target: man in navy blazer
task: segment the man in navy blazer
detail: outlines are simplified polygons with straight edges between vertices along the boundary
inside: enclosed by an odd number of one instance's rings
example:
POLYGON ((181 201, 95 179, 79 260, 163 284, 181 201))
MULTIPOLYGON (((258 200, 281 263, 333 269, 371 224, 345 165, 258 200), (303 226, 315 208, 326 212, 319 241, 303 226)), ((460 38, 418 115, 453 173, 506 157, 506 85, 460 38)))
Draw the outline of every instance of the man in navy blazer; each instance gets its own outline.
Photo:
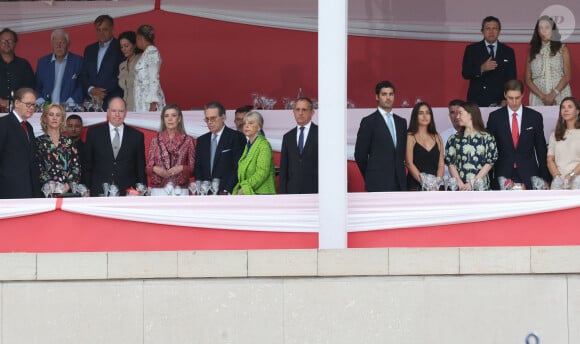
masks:
POLYGON ((117 97, 123 97, 123 92, 118 83, 119 64, 122 62, 123 58, 118 40, 114 38, 113 34, 114 24, 113 18, 108 15, 101 15, 95 19, 94 24, 98 38, 98 42, 89 45, 85 48, 82 72, 82 79, 84 90, 88 97, 97 99, 103 106, 104 111, 110 99, 117 97))
POLYGON ((90 189, 91 196, 97 196, 103 193, 103 183, 115 184, 119 189, 121 195, 126 195, 126 188, 133 187, 138 183, 147 184, 147 179, 145 169, 145 150, 143 133, 123 123, 126 116, 126 104, 122 98, 117 97, 110 100, 107 111, 107 123, 94 126, 88 129, 83 154, 83 169, 84 173, 83 181, 90 189), (118 131, 119 136, 117 145, 115 137, 118 131))
POLYGON ((395 96, 395 87, 388 81, 380 81, 375 88, 376 98, 378 105, 377 111, 365 117, 361 121, 356 140, 354 157, 365 182, 365 189, 369 192, 396 191, 406 191, 405 159, 407 123, 405 119, 392 113, 395 96))
POLYGON ((34 113, 36 99, 34 90, 30 88, 21 88, 15 92, 14 110, 8 114, 0 118, 0 198, 4 199, 11 198, 31 198, 40 196, 40 173, 35 159, 36 153, 34 146, 34 135, 33 128, 28 121, 34 113))
POLYGON ((230 194, 237 182, 237 178, 238 162, 243 151, 246 142, 246 138, 242 133, 225 126, 226 115, 225 114, 225 109, 221 103, 217 102, 210 102, 204 106, 204 119, 210 131, 197 139, 195 160, 194 167, 194 176, 196 180, 205 181, 210 181, 215 178, 220 178, 219 194, 230 194), (212 140, 215 140, 215 147, 214 156, 212 162, 212 140))
POLYGON ((506 45, 498 41, 498 39, 501 29, 501 24, 498 18, 489 16, 483 19, 481 29, 484 39, 479 42, 468 45, 465 50, 463 58, 462 71, 463 78, 469 80, 469 86, 467 94, 467 100, 472 101, 483 107, 505 105, 503 90, 504 83, 509 80, 516 79, 516 64, 515 55, 513 49, 506 45))
POLYGON ((51 46, 54 53, 44 56, 38 60, 36 74, 36 90, 39 96, 36 103, 43 103, 48 94, 53 103, 69 103, 82 104, 83 100, 83 88, 80 78, 84 59, 80 56, 68 51, 70 41, 68 33, 60 28, 51 32, 51 46))
POLYGON ((280 193, 287 194, 303 194, 318 193, 318 126, 311 121, 314 114, 313 104, 311 99, 303 97, 296 100, 293 112, 297 125, 283 136, 280 163, 280 193), (300 133, 302 130, 302 140, 300 133))
POLYGON ((495 189, 499 188, 497 178, 501 176, 516 182, 525 184, 527 189, 532 189, 531 176, 538 176, 550 183, 551 177, 547 167, 547 147, 545 138, 542 114, 530 108, 521 105, 524 91, 523 83, 518 80, 510 80, 505 85, 505 95, 508 105, 490 113, 487 125, 488 131, 495 137, 498 151, 498 159, 494 165, 493 170, 494 179, 492 185, 495 189))

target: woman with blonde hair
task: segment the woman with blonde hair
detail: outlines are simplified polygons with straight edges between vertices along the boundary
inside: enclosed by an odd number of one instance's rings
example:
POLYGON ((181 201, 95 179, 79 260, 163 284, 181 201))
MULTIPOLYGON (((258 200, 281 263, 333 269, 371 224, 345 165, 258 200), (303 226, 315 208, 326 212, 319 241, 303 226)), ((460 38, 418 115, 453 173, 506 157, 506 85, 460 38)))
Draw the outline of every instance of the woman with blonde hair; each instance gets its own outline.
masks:
POLYGON ((63 192, 69 192, 72 183, 79 183, 81 175, 81 167, 76 146, 71 139, 62 135, 65 123, 65 112, 61 105, 55 104, 51 104, 44 109, 40 119, 41 126, 44 134, 35 139, 37 151, 37 158, 40 171, 40 181, 42 185, 50 181, 61 183, 64 187, 63 192))

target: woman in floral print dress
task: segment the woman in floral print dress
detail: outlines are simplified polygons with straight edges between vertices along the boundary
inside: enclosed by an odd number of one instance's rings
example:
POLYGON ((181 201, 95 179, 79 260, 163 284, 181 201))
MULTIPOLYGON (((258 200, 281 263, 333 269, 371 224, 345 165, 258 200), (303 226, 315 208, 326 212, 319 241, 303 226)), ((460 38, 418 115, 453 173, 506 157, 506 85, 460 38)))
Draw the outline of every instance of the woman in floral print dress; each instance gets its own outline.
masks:
POLYGON ((450 137, 447 143, 445 161, 449 167, 450 175, 456 179, 459 190, 467 191, 472 190, 474 185, 479 184, 480 179, 483 183, 483 190, 490 190, 490 182, 488 174, 491 169, 498 158, 498 153, 496 145, 495 138, 485 130, 481 113, 479 108, 474 102, 465 102, 459 108, 458 115, 461 128, 455 135, 450 137))
POLYGON ((81 167, 76 146, 71 139, 62 135, 64 130, 65 118, 65 111, 59 104, 52 104, 43 110, 40 121, 42 129, 45 134, 36 138, 37 159, 40 171, 40 181, 42 185, 50 181, 58 182, 64 185, 63 193, 69 192, 72 183, 79 183, 81 175, 81 167))

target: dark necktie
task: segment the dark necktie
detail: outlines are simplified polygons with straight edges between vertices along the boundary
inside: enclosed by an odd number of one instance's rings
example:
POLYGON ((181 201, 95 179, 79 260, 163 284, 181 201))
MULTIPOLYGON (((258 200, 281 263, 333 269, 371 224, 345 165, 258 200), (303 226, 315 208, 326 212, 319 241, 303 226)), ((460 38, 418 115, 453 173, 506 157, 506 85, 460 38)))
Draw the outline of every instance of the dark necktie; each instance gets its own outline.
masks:
POLYGON ((496 58, 495 57, 494 50, 494 46, 490 44, 491 45, 488 45, 489 50, 489 54, 492 59, 496 58))
POLYGON ((28 129, 26 123, 26 121, 22 121, 21 124, 22 127, 24 131, 27 138, 28 140, 29 138, 28 133, 28 129))
POLYGON ((213 168, 216 150, 217 148, 217 136, 216 134, 212 134, 212 136, 210 144, 210 174, 214 173, 213 172, 213 168))
POLYGON ((300 127, 300 132, 298 142, 298 150, 300 155, 302 156, 304 145, 304 131, 305 127, 303 126, 300 127))

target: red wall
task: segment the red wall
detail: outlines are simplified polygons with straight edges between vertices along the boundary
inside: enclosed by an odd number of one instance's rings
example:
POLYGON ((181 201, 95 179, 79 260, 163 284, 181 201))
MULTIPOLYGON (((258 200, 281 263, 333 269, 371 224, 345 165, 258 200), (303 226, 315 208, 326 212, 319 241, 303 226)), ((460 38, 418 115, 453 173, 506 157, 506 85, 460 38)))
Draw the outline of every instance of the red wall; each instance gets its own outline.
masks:
MULTIPOLYGON (((277 109, 282 107, 281 97, 286 96, 295 97, 300 86, 306 96, 317 97, 317 33, 275 29, 210 20, 156 10, 151 12, 116 19, 115 28, 116 35, 126 30, 135 30, 140 25, 146 23, 153 25, 157 34, 157 43, 164 61, 161 72, 162 85, 168 101, 179 103, 184 109, 199 108, 208 101, 219 100, 229 109, 251 103, 251 93, 257 92, 278 98, 277 109)), ((466 42, 445 42, 375 38, 350 36, 348 43, 348 97, 359 107, 375 107, 374 86, 378 80, 390 79, 397 87, 397 106, 406 98, 412 104, 418 96, 436 106, 445 106, 450 99, 465 97, 468 82, 461 77, 461 61, 466 42)), ((37 58, 50 52, 49 36, 51 30, 41 32, 22 34, 17 49, 17 54, 28 59, 35 69, 37 58)), ((68 28, 72 41, 71 51, 82 55, 85 46, 97 40, 91 24, 68 28)), ((516 52, 519 78, 523 79, 524 65, 528 44, 511 44, 516 52)), ((575 57, 580 56, 580 44, 569 45, 572 58, 572 88, 580 75, 575 57)))

